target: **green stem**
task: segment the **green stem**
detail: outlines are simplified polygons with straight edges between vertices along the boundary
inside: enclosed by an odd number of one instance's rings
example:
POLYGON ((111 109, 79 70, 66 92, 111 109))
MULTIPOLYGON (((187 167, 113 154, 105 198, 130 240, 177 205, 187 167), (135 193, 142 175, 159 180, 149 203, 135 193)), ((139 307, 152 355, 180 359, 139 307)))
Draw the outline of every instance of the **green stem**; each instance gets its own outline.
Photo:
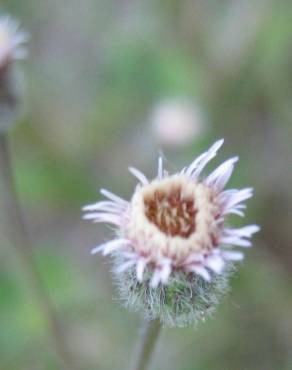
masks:
POLYGON ((145 321, 141 331, 141 336, 140 341, 137 346, 134 356, 133 363, 131 370, 147 370, 150 363, 153 352, 162 327, 158 319, 151 321, 145 321))
POLYGON ((30 281, 32 289, 38 301, 41 310, 46 320, 51 333, 51 338, 55 346, 57 352, 63 364, 64 369, 69 370, 75 369, 75 365, 67 346, 64 333, 55 310, 52 303, 34 258, 33 252, 24 220, 14 181, 11 157, 10 154, 8 136, 3 132, 0 136, 0 170, 1 190, 5 213, 9 225, 8 230, 12 242, 16 248, 16 251, 30 281))

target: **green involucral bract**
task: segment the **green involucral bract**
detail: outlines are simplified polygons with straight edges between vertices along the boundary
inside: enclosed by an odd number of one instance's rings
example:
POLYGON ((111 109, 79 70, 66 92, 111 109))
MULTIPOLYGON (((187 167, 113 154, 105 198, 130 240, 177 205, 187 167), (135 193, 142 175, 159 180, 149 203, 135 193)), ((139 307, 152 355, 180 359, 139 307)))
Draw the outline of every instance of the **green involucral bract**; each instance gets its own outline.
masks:
MULTIPOLYGON (((175 272, 169 279, 167 285, 160 285, 156 288, 152 288, 150 285, 151 274, 149 270, 146 270, 142 284, 137 281, 135 268, 130 269, 122 273, 116 274, 116 285, 118 289, 118 293, 125 307, 134 312, 141 312, 146 320, 159 319, 164 326, 195 326, 213 313, 220 300, 221 296, 229 290, 229 280, 230 276, 234 270, 233 266, 230 262, 222 274, 214 274, 211 281, 207 282, 199 276, 192 273, 188 274, 184 272, 175 272)), ((115 256, 115 267, 119 266, 122 262, 120 256, 115 256)))

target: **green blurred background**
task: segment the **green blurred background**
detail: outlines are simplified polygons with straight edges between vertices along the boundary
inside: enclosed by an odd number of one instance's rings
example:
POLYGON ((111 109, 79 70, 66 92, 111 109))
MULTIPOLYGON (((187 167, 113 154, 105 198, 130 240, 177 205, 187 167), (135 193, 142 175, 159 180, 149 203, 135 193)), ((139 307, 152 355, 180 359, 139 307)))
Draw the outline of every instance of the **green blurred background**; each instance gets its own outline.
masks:
MULTIPOLYGON (((25 113, 11 136, 17 185, 34 248, 35 257, 49 293, 60 316, 72 352, 80 369, 126 369, 138 334, 140 318, 120 307, 111 278, 109 260, 99 256, 90 256, 90 249, 107 238, 111 230, 81 221, 81 206, 100 199, 98 188, 105 187, 128 199, 136 183, 127 171, 129 165, 135 165, 151 177, 155 173, 158 153, 162 150, 172 171, 180 168, 217 139, 225 137, 225 145, 211 167, 229 156, 239 153, 240 159, 230 185, 236 187, 255 186, 255 197, 249 201, 246 222, 260 224, 263 230, 255 237, 255 248, 247 251, 245 261, 232 280, 232 291, 221 303, 215 316, 195 329, 165 329, 161 337, 152 366, 152 370, 292 370, 292 191, 292 1, 262 0, 247 1, 241 0, 170 0, 166 1, 100 0, 11 0, 2 2, 2 12, 9 13, 21 20, 22 26, 31 33, 29 48, 30 57, 21 65, 26 81, 25 113), (199 113, 195 118, 196 132, 186 145, 166 145, 153 128, 153 112, 165 98, 171 101, 185 99, 193 103, 199 113)), ((62 370, 57 354, 49 338, 47 325, 14 248, 5 238, 1 237, 0 262, 0 370, 62 370)))

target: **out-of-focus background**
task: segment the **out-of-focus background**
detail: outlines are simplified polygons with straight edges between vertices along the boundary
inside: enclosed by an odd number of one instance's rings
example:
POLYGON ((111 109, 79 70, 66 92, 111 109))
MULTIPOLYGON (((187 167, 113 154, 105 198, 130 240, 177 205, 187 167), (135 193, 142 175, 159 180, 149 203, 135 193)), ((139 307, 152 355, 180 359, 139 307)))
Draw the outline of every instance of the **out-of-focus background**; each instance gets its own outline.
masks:
MULTIPOLYGON (((28 60, 20 65, 26 80, 25 112, 11 136, 16 180, 39 269, 56 308, 60 314, 68 342, 80 369, 125 369, 138 336, 139 316, 128 312, 120 306, 112 283, 109 260, 99 256, 90 256, 90 249, 107 238, 112 232, 102 225, 96 226, 81 220, 81 206, 100 199, 98 188, 105 187, 128 199, 136 183, 127 171, 129 165, 135 165, 151 177, 155 175, 158 155, 162 150, 169 169, 174 171, 186 164, 218 138, 225 137, 225 145, 210 168, 229 156, 239 154, 240 159, 230 185, 236 187, 255 186, 255 197, 248 202, 248 210, 245 222, 261 224, 263 230, 255 237, 255 247, 247 251, 245 261, 232 280, 232 291, 221 303, 215 316, 195 329, 164 329, 151 369, 160 370, 265 370, 292 369, 292 108, 292 1, 260 0, 248 1, 240 0, 202 1, 180 0, 159 1, 57 0, 3 1, 1 10, 18 18, 31 35, 28 60)), ((8 240, 1 236, 0 263, 0 370, 62 370, 56 351, 49 337, 46 323, 15 250, 8 240)))

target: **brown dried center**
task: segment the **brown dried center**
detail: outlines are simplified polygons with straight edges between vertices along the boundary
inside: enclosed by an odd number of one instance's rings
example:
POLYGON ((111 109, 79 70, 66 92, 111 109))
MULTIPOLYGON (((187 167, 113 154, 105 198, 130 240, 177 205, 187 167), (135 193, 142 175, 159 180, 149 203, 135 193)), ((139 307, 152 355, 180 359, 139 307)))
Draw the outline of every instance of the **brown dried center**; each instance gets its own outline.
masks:
POLYGON ((197 212, 193 198, 183 198, 181 192, 181 188, 179 187, 175 189, 172 189, 170 193, 166 193, 160 190, 156 190, 153 194, 144 197, 145 213, 150 222, 156 225, 161 231, 170 236, 179 236, 187 239, 196 229, 195 217, 197 212))

